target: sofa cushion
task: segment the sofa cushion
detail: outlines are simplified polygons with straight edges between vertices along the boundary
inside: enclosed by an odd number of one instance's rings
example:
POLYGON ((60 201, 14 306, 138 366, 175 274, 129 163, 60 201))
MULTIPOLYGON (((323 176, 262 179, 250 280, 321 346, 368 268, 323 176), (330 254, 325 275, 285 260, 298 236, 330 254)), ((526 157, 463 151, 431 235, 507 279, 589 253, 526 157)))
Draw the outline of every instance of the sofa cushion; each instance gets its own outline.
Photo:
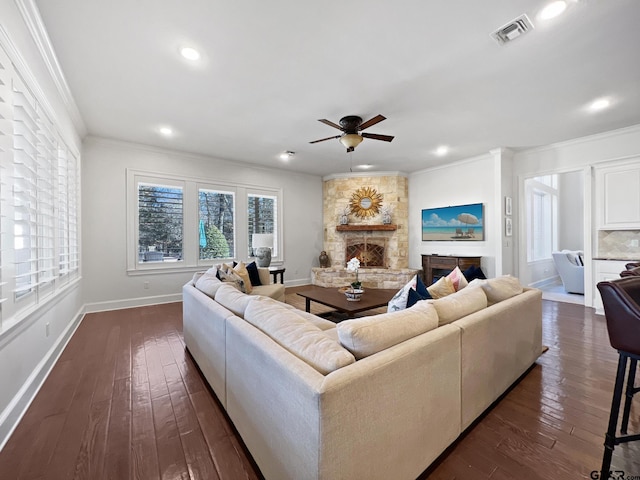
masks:
POLYGON ((455 289, 451 280, 447 277, 444 276, 439 279, 432 285, 426 288, 428 291, 432 298, 436 299, 444 297, 451 294, 455 293, 455 289))
POLYGON ((223 283, 215 275, 204 271, 195 282, 195 287, 202 292, 212 298, 214 298, 217 291, 223 283))
POLYGON ((354 356, 337 342, 319 328, 313 325, 299 315, 295 311, 284 307, 281 303, 265 297, 256 297, 249 303, 245 312, 245 320, 263 332, 284 348, 311 366, 324 375, 355 362, 354 356))
POLYGON ((285 302, 285 286, 281 284, 264 284, 257 286, 253 287, 252 291, 252 295, 259 295, 268 297, 272 298, 281 302, 285 302))
POLYGON ((500 277, 483 280, 477 279, 471 282, 469 285, 474 287, 479 286, 483 289, 487 297, 488 303, 490 305, 500 302, 523 292, 523 288, 518 279, 510 275, 505 275, 500 277))
POLYGON ((466 288, 464 289, 439 299, 429 301, 435 308, 437 312, 439 321, 439 325, 447 324, 487 307, 487 298, 482 288, 466 288))
POLYGON ((372 355, 423 333, 430 331, 438 326, 438 318, 435 308, 427 302, 421 301, 411 307, 400 311, 343 321, 338 324, 337 329, 340 343, 359 359, 372 355))
POLYGON ((268 268, 264 267, 258 267, 258 274, 262 285, 267 285, 271 284, 270 272, 269 272, 268 268))
POLYGON ((244 317, 245 310, 248 304, 254 297, 241 292, 238 289, 231 285, 223 282, 221 286, 217 290, 214 297, 215 301, 235 314, 240 317, 244 317))

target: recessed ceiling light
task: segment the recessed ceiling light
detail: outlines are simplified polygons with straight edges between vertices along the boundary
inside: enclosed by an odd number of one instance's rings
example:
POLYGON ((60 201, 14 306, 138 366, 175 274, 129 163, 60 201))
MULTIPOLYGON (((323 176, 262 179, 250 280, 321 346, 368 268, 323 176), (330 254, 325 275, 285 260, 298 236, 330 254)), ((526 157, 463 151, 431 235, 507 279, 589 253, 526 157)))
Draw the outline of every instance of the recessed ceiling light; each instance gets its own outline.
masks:
POLYGON ((542 20, 548 20, 556 17, 563 13, 567 7, 567 3, 562 0, 554 1, 549 4, 539 13, 538 18, 542 20))
POLYGON ((295 155, 295 152, 291 151, 288 151, 284 152, 279 155, 280 159, 285 161, 290 159, 291 158, 295 155))
POLYGON ((173 134, 173 130, 171 128, 167 127, 161 127, 159 130, 160 133, 165 136, 169 136, 173 134))
POLYGON ((199 59, 200 58, 200 54, 198 51, 191 47, 185 47, 180 50, 181 55, 185 58, 189 60, 195 61, 199 59))
POLYGON ((609 99, 605 98, 600 98, 592 102, 589 106, 589 110, 593 112, 597 112, 603 110, 607 108, 611 105, 611 101, 609 99))
POLYGON ((373 165, 369 164, 363 164, 359 165, 355 168, 364 169, 369 169, 373 168, 373 165))
POLYGON ((435 154, 438 156, 442 156, 446 155, 449 151, 449 147, 443 145, 441 146, 440 146, 435 150, 435 154))

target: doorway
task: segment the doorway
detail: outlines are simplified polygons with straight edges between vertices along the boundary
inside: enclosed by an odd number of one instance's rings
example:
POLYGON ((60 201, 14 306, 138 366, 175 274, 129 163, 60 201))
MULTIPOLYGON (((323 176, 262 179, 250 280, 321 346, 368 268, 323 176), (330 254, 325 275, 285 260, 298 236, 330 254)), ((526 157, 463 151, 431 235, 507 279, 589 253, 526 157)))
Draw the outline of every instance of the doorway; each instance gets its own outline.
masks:
MULTIPOLYGON (((553 252, 568 250, 582 253, 581 259, 585 258, 585 222, 585 174, 583 170, 570 171, 542 174, 523 179, 521 195, 523 226, 521 230, 520 267, 520 277, 524 284, 541 289, 544 299, 585 305, 585 296, 566 292, 552 256, 553 252)), ((583 274, 581 285, 585 286, 583 274)))

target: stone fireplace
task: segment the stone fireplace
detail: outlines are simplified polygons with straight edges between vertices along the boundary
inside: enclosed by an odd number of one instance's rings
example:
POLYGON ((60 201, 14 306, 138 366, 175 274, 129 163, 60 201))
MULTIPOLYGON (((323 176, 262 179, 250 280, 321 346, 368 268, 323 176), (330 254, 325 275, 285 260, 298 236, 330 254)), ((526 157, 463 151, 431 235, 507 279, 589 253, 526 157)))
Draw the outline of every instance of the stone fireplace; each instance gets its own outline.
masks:
POLYGON ((408 179, 405 175, 385 173, 381 175, 339 175, 327 177, 323 185, 323 212, 324 234, 323 250, 330 256, 331 268, 312 268, 312 284, 328 287, 349 285, 355 279, 355 275, 345 269, 346 262, 353 257, 359 258, 361 265, 358 276, 364 288, 399 288, 409 281, 418 271, 408 268, 408 179), (392 225, 383 225, 381 215, 363 219, 351 214, 347 225, 341 225, 338 218, 348 205, 353 192, 363 187, 370 187, 382 195, 382 205, 392 208, 392 225))

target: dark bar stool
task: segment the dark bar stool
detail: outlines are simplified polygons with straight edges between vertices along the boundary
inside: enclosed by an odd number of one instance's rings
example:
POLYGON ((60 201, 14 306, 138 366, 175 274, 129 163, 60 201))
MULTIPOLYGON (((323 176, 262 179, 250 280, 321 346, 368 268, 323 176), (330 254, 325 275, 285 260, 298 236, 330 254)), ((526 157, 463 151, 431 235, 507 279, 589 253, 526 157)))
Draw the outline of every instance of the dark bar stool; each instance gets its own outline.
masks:
POLYGON ((605 439, 605 445, 600 478, 608 479, 614 447, 619 444, 640 440, 640 434, 627 435, 627 430, 632 399, 634 394, 640 391, 640 387, 634 387, 637 363, 640 358, 640 276, 631 276, 610 281, 600 282, 597 286, 601 294, 605 312, 608 333, 611 346, 619 352, 619 359, 608 428, 605 439), (616 436, 617 425, 624 386, 626 368, 628 359, 630 363, 626 387, 626 395, 621 426, 621 436, 616 436))

